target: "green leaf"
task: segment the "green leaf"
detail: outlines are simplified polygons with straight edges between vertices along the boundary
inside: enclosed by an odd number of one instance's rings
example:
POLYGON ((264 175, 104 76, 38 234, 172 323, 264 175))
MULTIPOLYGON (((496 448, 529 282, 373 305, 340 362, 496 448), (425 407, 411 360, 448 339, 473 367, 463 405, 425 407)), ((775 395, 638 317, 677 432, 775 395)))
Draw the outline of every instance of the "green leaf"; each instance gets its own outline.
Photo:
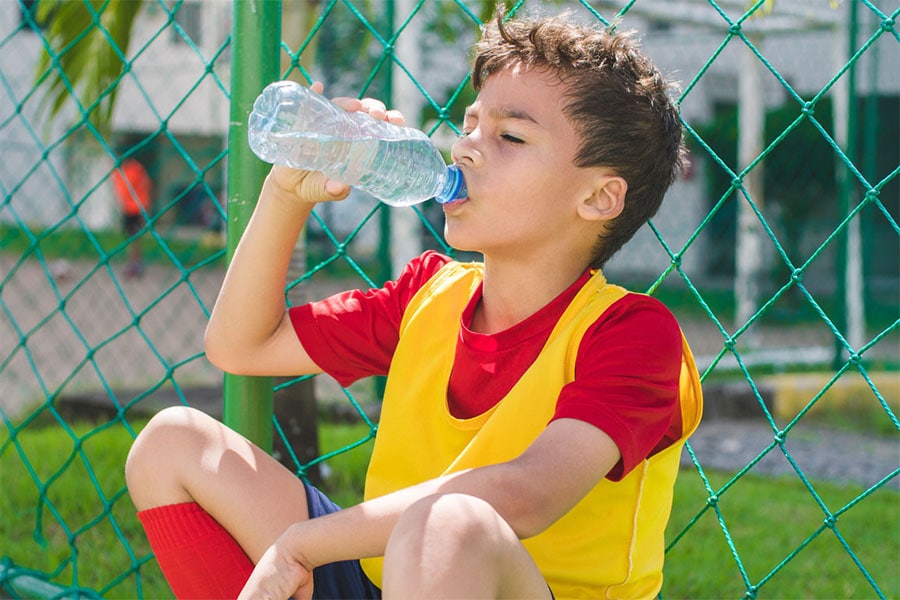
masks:
POLYGON ((112 113, 118 88, 117 84, 128 64, 127 55, 135 19, 142 5, 141 0, 41 0, 37 12, 37 21, 46 24, 45 38, 46 44, 35 74, 35 85, 43 85, 45 94, 41 104, 48 112, 49 122, 57 117, 67 102, 75 102, 84 119, 88 121, 103 134, 110 130, 112 113))

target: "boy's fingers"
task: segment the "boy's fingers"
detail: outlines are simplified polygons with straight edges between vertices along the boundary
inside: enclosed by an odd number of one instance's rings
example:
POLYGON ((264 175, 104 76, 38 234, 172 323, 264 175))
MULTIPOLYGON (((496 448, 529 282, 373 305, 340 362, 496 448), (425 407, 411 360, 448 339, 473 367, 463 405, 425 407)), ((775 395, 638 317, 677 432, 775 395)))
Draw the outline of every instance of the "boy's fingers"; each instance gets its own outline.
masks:
POLYGON ((297 194, 302 198, 315 202, 326 202, 344 199, 349 195, 350 187, 338 181, 330 179, 322 173, 318 172, 309 172, 307 176, 301 181, 297 189, 297 194))
POLYGON ((344 199, 350 192, 350 186, 347 185, 332 179, 327 179, 324 186, 325 191, 333 197, 333 199, 344 199))
POLYGON ((348 112, 363 112, 378 120, 385 120, 397 125, 405 125, 405 119, 400 111, 396 110, 388 110, 382 101, 371 98, 358 99, 349 97, 336 97, 331 100, 337 106, 348 112))
POLYGON ((363 110, 363 104, 359 99, 348 97, 337 97, 332 99, 332 102, 337 106, 348 112, 357 112, 363 110))
POLYGON ((405 125, 405 119, 403 115, 400 111, 395 109, 387 110, 387 119, 390 123, 401 126, 405 125))
POLYGON ((349 195, 350 187, 338 181, 330 179, 325 175, 319 172, 299 170, 277 165, 272 168, 271 175, 274 179, 274 183, 283 190, 305 200, 313 202, 323 202, 340 200, 349 195))
POLYGON ((380 120, 386 119, 388 112, 384 103, 376 99, 370 98, 363 98, 361 101, 363 113, 364 111, 374 118, 380 120))

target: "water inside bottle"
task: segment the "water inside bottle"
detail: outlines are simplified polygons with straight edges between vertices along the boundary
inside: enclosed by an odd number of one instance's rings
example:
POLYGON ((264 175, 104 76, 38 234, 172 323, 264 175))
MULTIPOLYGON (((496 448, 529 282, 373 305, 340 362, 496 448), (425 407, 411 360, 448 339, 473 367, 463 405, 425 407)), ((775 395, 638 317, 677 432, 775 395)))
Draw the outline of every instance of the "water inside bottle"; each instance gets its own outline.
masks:
MULTIPOLYGON (((365 190, 388 204, 399 206, 415 204, 458 187, 458 173, 449 173, 441 155, 424 132, 414 129, 403 128, 372 119, 363 113, 342 114, 351 121, 348 128, 346 120, 328 124, 329 115, 323 113, 317 119, 308 114, 304 117, 305 127, 298 123, 298 111, 296 106, 279 98, 267 96, 258 100, 250 117, 249 143, 254 153, 265 161, 301 169, 321 171, 332 178, 365 190), (348 134, 321 133, 325 131, 344 131, 348 134)), ((454 198, 441 198, 444 202, 454 198)))

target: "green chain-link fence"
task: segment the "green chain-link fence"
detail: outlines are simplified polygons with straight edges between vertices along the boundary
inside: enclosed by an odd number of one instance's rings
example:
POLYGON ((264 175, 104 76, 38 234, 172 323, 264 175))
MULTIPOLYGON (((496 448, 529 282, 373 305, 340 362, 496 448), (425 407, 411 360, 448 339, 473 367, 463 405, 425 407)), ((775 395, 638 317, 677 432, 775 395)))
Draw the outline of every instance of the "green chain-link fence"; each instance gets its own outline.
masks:
MULTIPOLYGON (((265 82, 277 78, 325 81, 327 94, 385 97, 447 148, 471 95, 465 53, 493 8, 489 3, 444 0, 248 2, 215 0, 5 0, 0 3, 0 247, 3 256, 0 286, 0 597, 158 597, 169 593, 143 539, 125 490, 122 467, 129 444, 151 413, 170 402, 205 408, 274 450, 297 474, 318 479, 339 494, 346 462, 363 461, 376 427, 379 380, 342 390, 326 378, 291 380, 231 378, 224 379, 203 357, 202 333, 232 245, 247 215, 265 169, 247 153, 244 126, 248 106, 265 82), (110 180, 125 157, 140 160, 152 179, 152 200, 136 233, 125 232, 110 180)), ((693 167, 675 185, 658 216, 607 269, 609 278, 663 298, 680 319, 702 367, 710 423, 741 412, 763 435, 759 441, 723 429, 711 446, 689 445, 679 485, 696 493, 679 493, 670 533, 665 596, 784 597, 789 596, 900 597, 900 446, 898 442, 900 261, 898 123, 900 88, 896 1, 600 0, 514 4, 510 10, 572 11, 583 18, 640 30, 647 53, 684 85, 680 98, 693 167), (856 487, 823 482, 803 449, 829 419, 888 446, 881 463, 858 459, 871 472, 867 480, 842 472, 856 487), (755 491, 773 462, 790 473, 760 498, 755 491), (735 444, 749 451, 737 466, 719 466, 735 444), (712 544, 715 560, 698 552, 712 544)), ((440 214, 427 205, 399 211, 355 192, 350 201, 318 209, 297 251, 286 296, 293 303, 348 287, 381 284, 406 259, 427 247, 450 252, 441 239, 440 214)))

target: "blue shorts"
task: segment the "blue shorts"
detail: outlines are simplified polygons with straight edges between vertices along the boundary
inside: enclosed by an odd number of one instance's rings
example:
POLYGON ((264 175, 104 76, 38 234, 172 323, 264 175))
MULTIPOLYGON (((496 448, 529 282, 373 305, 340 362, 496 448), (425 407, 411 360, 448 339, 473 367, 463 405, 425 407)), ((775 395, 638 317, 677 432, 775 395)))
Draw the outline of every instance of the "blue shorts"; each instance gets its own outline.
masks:
MULTIPOLYGON (((371 582, 364 572, 358 560, 348 560, 323 565, 314 569, 313 574, 314 587, 313 592, 313 600, 379 600, 381 596, 381 590, 371 582)), ((306 493, 309 518, 314 518, 342 510, 333 502, 321 491, 304 481, 306 493)))

